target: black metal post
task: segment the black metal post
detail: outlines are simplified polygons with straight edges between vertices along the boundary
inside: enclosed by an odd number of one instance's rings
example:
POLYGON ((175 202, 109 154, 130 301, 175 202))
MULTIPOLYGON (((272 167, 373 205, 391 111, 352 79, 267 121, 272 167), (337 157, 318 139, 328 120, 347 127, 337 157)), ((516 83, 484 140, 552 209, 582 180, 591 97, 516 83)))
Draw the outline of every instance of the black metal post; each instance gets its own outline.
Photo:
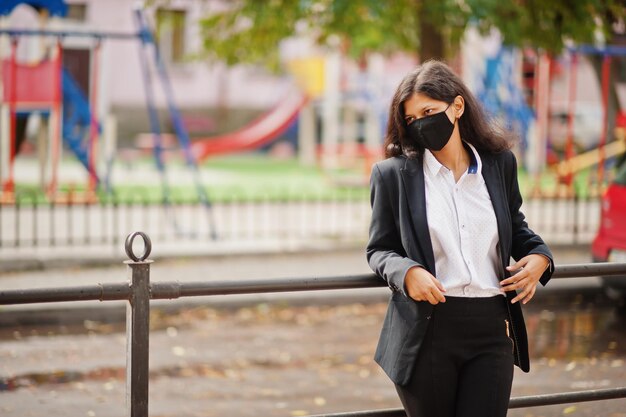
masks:
POLYGON ((149 365, 149 332, 150 310, 150 265, 152 261, 145 259, 149 256, 151 249, 151 242, 147 235, 141 232, 134 232, 127 237, 125 244, 126 254, 132 259, 125 262, 128 266, 131 295, 127 309, 126 322, 127 330, 127 387, 126 391, 127 417, 148 417, 149 365), (132 246, 135 236, 141 236, 144 242, 144 253, 139 258, 134 254, 132 246))
POLYGON ((73 224, 74 220, 73 209, 73 192, 70 190, 69 192, 67 206, 66 204, 67 214, 67 234, 66 241, 69 246, 73 245, 73 231, 74 229, 73 224))
POLYGON ((36 196, 35 196, 32 202, 33 217, 32 228, 32 234, 33 246, 37 247, 38 245, 38 209, 39 203, 36 196))
POLYGON ((90 242, 90 207, 91 203, 90 203, 87 198, 84 203, 84 215, 85 225, 84 242, 87 246, 90 242))
POLYGON ((573 243, 579 243, 580 233, 580 229, 578 221, 579 213, 580 209, 579 205, 581 204, 581 200, 578 195, 578 191, 574 189, 573 204, 573 215, 572 213, 573 221, 573 243))
POLYGON ((112 222, 112 226, 111 228, 112 232, 111 239, 114 246, 117 245, 118 241, 119 218, 119 202, 116 194, 113 201, 112 222))
POLYGON ((15 232, 15 237, 14 244, 15 248, 20 246, 20 212, 21 202, 19 196, 16 196, 15 203, 14 208, 15 206, 15 216, 14 220, 15 232))
POLYGON ((107 240, 106 236, 108 229, 108 216, 110 207, 110 203, 109 199, 104 200, 104 197, 100 197, 100 210, 101 226, 101 237, 100 242, 104 244, 107 240))
POLYGON ((54 247, 56 243, 55 234, 55 218, 54 212, 55 214, 55 204, 53 200, 52 199, 49 203, 49 211, 50 215, 49 217, 50 233, 50 237, 49 239, 50 245, 54 247))

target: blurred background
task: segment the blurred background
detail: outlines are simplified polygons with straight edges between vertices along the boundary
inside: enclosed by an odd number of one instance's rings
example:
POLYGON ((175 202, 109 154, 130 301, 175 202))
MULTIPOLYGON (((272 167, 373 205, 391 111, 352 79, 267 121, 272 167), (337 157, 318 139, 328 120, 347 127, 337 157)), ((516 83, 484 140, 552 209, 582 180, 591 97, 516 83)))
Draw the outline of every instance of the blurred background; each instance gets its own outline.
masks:
MULTIPOLYGON (((367 188, 371 164, 380 159, 390 99, 400 79, 420 62, 432 58, 446 60, 474 91, 490 115, 510 131, 520 163, 520 181, 531 212, 540 200, 573 200, 545 225, 536 224, 540 232, 555 234, 554 241, 589 243, 599 226, 599 197, 614 177, 613 168, 624 150, 626 75, 623 5, 618 1, 551 2, 547 4, 479 1, 427 4, 417 1, 376 2, 366 1, 151 1, 144 3, 117 1, 3 1, 1 12, 0 56, 2 60, 0 199, 7 208, 0 222, 6 247, 82 241, 115 241, 127 216, 155 220, 148 227, 170 239, 238 239, 247 234, 280 239, 292 228, 309 228, 316 237, 363 238, 367 225, 367 188), (295 200, 312 209, 321 220, 279 229, 288 217, 310 217, 301 210, 286 207, 295 200), (256 203, 254 210, 233 215, 244 204, 256 203), (183 203, 192 216, 176 213, 183 203), (62 215, 69 205, 76 207, 72 215, 62 215), (26 215, 19 228, 10 223, 26 215), (11 213, 17 201, 22 215, 11 213), (49 214, 49 205, 57 205, 56 214, 49 214), (340 217, 331 228, 329 217, 340 217)), ((540 207, 533 218, 540 222, 547 210, 540 207)))
MULTIPOLYGON (((369 226, 369 177, 372 164, 383 158, 382 147, 391 97, 403 76, 425 59, 443 59, 462 77, 495 121, 506 127, 515 143, 524 211, 531 227, 553 247, 557 264, 626 260, 626 4, 620 0, 491 1, 253 0, 0 0, 0 289, 77 285, 120 279, 125 235, 139 229, 152 237, 156 279, 231 279, 368 273, 363 253, 369 226)), ((373 291, 342 298, 321 294, 307 298, 244 298, 229 302, 199 301, 156 306, 152 332, 161 343, 154 356, 154 415, 259 415, 306 415, 316 412, 399 406, 395 394, 370 360, 387 292, 373 291), (289 348, 268 348, 271 335, 289 342, 289 348), (210 335, 213 357, 204 351, 210 335), (348 317, 346 328, 331 325, 348 317), (356 387, 339 394, 338 385, 356 387), (250 383, 237 395, 241 381, 250 383), (225 337, 223 347, 212 344, 225 337), (339 335, 346 345, 334 344, 339 335)), ((124 304, 97 303, 2 307, 0 313, 0 414, 8 415, 119 415, 114 405, 123 400, 123 344, 119 343, 124 304)), ((538 366, 535 375, 517 377, 514 394, 613 386, 624 377, 624 278, 591 278, 551 284, 528 312, 531 352, 538 366)), ((608 415, 600 405, 547 407, 514 415, 596 415, 625 416, 626 403, 619 399, 608 415)))

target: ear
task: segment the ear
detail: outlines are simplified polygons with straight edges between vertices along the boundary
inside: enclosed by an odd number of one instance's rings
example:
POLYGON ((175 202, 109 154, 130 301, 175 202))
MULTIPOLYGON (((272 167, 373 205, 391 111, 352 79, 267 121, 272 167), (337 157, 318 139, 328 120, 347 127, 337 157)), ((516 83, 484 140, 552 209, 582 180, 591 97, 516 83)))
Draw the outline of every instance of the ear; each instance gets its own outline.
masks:
POLYGON ((464 98, 460 95, 457 95, 454 100, 453 102, 453 106, 455 114, 455 116, 458 120, 463 115, 465 107, 465 102, 464 98))

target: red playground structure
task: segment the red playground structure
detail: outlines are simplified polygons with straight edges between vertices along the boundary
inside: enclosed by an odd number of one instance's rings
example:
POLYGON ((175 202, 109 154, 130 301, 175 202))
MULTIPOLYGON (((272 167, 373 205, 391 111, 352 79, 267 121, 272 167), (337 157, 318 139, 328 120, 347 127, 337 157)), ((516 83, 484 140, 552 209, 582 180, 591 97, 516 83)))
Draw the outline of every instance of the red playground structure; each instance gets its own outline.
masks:
MULTIPOLYGON (((33 65, 18 63, 16 59, 18 41, 15 36, 11 41, 11 57, 2 61, 2 80, 3 90, 2 105, 0 109, 1 120, 0 143, 0 153, 1 163, 0 178, 3 194, 10 197, 14 191, 14 161, 17 151, 16 127, 18 114, 38 112, 43 116, 49 118, 49 124, 45 168, 46 188, 47 194, 52 195, 56 192, 57 184, 57 174, 62 142, 61 134, 63 94, 62 89, 62 49, 58 41, 53 49, 50 57, 33 65)), ((95 170, 93 166, 93 157, 90 173, 92 188, 96 183, 95 170)), ((92 146, 95 141, 95 136, 92 141, 92 146)))

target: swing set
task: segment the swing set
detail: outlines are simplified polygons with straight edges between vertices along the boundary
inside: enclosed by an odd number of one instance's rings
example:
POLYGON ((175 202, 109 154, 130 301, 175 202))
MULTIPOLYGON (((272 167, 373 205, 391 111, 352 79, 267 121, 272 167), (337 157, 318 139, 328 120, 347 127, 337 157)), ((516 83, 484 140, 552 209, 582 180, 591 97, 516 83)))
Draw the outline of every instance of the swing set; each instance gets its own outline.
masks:
MULTIPOLYGON (((606 177, 605 166, 606 160, 626 152, 626 141, 622 135, 616 134, 617 140, 609 142, 609 90, 611 79, 611 63, 617 57, 626 57, 626 47, 616 46, 608 46, 601 48, 589 46, 580 46, 569 50, 570 57, 569 62, 568 87, 568 108, 567 131, 565 151, 565 160, 557 164, 556 172, 565 184, 571 185, 574 174, 584 169, 597 165, 596 177, 599 184, 603 184, 606 177), (575 151, 574 134, 574 116, 576 111, 577 79, 579 59, 581 54, 588 55, 602 55, 601 80, 602 114, 602 124, 597 148, 577 155, 575 151)), ((616 123, 616 130, 626 126, 620 126, 616 123)), ((618 117, 618 122, 622 119, 618 117)))
MULTIPOLYGON (((109 175, 99 175, 97 160, 98 141, 102 130, 102 124, 97 109, 99 75, 102 42, 108 39, 139 41, 141 62, 147 108, 149 112, 155 162, 161 177, 164 200, 169 202, 169 189, 163 155, 163 142, 158 113, 155 104, 153 82, 150 67, 151 59, 164 92, 173 127, 188 167, 193 171, 197 194, 203 204, 210 204, 201 182, 195 157, 191 150, 191 142, 180 113, 175 104, 173 92, 166 68, 142 9, 135 9, 134 14, 137 33, 92 32, 84 31, 8 29, 0 27, 0 37, 5 36, 10 40, 10 57, 1 62, 2 75, 0 79, 3 87, 0 97, 0 180, 3 202, 12 202, 15 190, 14 161, 19 149, 20 141, 17 134, 18 117, 38 113, 49 120, 49 129, 45 149, 47 154, 46 163, 40 167, 45 181, 45 193, 50 200, 58 199, 58 177, 59 161, 64 141, 88 171, 87 195, 94 197, 99 186, 110 192, 109 175), (62 67, 63 51, 63 40, 68 38, 88 38, 94 41, 91 56, 90 92, 88 99, 67 70, 62 67), (34 64, 17 62, 17 51, 19 40, 25 37, 36 37, 55 41, 49 57, 34 64)), ((109 168, 112 161, 108 160, 106 164, 109 168)))

